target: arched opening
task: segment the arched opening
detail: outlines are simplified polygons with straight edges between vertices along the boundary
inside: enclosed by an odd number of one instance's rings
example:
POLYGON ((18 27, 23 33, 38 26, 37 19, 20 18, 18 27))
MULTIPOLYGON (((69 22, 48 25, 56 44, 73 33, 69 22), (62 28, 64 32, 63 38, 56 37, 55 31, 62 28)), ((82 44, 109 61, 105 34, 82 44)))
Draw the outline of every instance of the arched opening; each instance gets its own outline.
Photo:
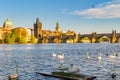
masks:
POLYGON ((48 43, 48 39, 44 39, 43 38, 42 43, 48 43))
POLYGON ((56 38, 54 38, 54 43, 60 43, 62 41, 60 39, 56 38))
POLYGON ((120 36, 118 39, 118 43, 120 43, 120 36))
POLYGON ((92 41, 88 38, 90 37, 83 37, 82 39, 81 37, 81 42, 84 43, 90 43, 92 41))
POLYGON ((67 40, 66 38, 66 43, 73 43, 73 39, 72 38, 68 38, 67 40))
POLYGON ((110 38, 106 36, 103 36, 98 39, 99 43, 108 42, 110 43, 110 38))

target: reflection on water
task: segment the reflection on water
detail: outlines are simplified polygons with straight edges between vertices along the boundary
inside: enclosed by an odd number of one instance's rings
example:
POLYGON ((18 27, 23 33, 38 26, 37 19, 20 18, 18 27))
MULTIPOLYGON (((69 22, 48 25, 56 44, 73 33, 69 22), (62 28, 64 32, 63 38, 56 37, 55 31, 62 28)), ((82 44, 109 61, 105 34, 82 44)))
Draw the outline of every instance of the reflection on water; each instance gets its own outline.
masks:
POLYGON ((92 75, 97 76, 97 80, 112 80, 111 76, 109 76, 113 73, 117 74, 116 80, 119 80, 120 78, 120 44, 112 44, 106 43, 96 44, 87 43, 83 44, 34 44, 22 45, 24 44, 16 45, 7 45, 9 44, 2 45, 1 43, 0 48, 0 80, 8 80, 8 75, 16 73, 16 69, 15 68, 16 66, 15 61, 18 65, 19 75, 19 80, 58 80, 54 78, 48 78, 35 73, 36 72, 42 71, 43 72, 50 72, 54 70, 55 70, 59 63, 72 64, 79 66, 79 64, 81 68, 80 72, 85 74, 88 75, 92 75), (51 56, 53 52, 57 54, 58 54, 61 52, 63 52, 65 56, 64 60, 61 61, 51 56), (118 57, 116 58, 111 58, 108 56, 115 53, 117 53, 118 57), (101 52, 101 56, 102 60, 98 60, 97 58, 100 54, 101 52), (90 59, 86 59, 87 52, 88 54, 89 52, 90 59))

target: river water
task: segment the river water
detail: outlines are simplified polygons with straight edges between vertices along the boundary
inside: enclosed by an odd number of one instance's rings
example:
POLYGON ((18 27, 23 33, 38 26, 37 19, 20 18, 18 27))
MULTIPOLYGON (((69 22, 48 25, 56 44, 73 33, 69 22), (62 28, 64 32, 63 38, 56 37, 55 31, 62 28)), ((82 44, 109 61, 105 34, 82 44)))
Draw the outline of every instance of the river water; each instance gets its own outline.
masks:
POLYGON ((98 43, 94 44, 88 43, 81 43, 77 44, 17 44, 13 45, 5 44, 0 44, 0 80, 8 80, 8 76, 11 74, 17 73, 16 72, 16 63, 18 66, 19 80, 59 80, 54 78, 48 78, 35 73, 38 72, 50 72, 56 69, 57 65, 60 63, 69 64, 73 64, 77 66, 80 66, 80 73, 82 73, 88 75, 93 75, 97 77, 97 79, 95 80, 112 80, 111 75, 113 73, 117 75, 115 79, 116 80, 120 80, 120 44, 118 43, 114 44, 108 43, 98 43), (53 58, 52 55, 53 52, 57 54, 58 54, 61 52, 65 54, 65 56, 64 60, 58 60, 57 58, 53 58), (109 55, 114 54, 112 53, 116 53, 118 55, 117 58, 113 59, 109 58, 109 55), (100 54, 101 52, 102 60, 97 60, 97 58, 100 54), (89 55, 90 55, 90 59, 86 59, 86 55, 88 51, 89 55))

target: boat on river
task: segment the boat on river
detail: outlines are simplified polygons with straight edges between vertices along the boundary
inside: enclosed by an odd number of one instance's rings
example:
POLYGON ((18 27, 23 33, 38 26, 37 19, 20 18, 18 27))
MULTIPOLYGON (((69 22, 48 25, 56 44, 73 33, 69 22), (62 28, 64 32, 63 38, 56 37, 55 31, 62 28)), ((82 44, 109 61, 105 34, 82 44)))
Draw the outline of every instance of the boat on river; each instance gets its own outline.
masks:
POLYGON ((54 71, 56 72, 47 73, 39 72, 35 72, 38 74, 48 77, 52 77, 59 78, 65 80, 93 80, 97 77, 93 76, 90 76, 82 74, 78 74, 66 72, 62 72, 54 71))

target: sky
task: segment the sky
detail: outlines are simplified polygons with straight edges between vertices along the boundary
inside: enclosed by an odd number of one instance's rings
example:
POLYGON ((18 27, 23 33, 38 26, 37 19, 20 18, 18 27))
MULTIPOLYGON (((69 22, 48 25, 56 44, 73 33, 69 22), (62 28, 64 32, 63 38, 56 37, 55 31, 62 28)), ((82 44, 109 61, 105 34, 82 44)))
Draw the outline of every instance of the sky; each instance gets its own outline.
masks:
POLYGON ((0 26, 3 26, 3 24, 7 18, 9 18, 15 27, 19 27, 34 28, 33 25, 36 21, 36 18, 40 18, 39 19, 42 24, 42 29, 45 30, 49 30, 54 31, 56 26, 56 22, 58 21, 60 25, 61 29, 61 31, 66 31, 71 30, 77 33, 84 34, 89 34, 93 32, 102 33, 110 33, 113 31, 111 30, 116 30, 119 34, 120 32, 120 0, 0 0, 0 26))

